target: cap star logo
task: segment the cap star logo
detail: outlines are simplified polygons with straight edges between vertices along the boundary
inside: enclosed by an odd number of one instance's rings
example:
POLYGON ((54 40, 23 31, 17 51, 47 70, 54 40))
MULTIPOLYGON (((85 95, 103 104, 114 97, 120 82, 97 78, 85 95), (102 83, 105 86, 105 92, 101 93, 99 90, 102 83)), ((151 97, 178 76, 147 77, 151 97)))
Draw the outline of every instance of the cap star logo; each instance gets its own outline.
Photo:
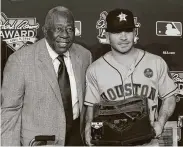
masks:
POLYGON ((119 19, 120 22, 124 20, 125 21, 126 21, 126 17, 127 15, 122 13, 121 11, 121 15, 120 13, 117 17, 119 17, 120 21, 119 19))

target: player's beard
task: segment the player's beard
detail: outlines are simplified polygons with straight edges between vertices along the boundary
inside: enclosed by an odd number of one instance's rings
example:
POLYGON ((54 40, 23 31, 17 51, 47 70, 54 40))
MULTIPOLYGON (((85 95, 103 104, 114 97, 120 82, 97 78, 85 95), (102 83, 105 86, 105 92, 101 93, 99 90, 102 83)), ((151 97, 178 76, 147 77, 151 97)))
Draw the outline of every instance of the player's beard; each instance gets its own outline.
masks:
POLYGON ((130 48, 126 51, 123 52, 119 50, 114 47, 111 46, 112 50, 113 50, 121 54, 125 54, 124 55, 129 53, 133 48, 133 43, 130 48))

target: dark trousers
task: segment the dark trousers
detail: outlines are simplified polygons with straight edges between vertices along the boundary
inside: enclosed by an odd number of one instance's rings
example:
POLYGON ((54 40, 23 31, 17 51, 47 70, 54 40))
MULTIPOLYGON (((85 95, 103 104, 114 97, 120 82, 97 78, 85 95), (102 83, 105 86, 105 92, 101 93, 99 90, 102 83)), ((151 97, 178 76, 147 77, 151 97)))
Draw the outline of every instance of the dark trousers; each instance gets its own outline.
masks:
POLYGON ((66 133, 65 147, 66 146, 83 146, 83 144, 80 132, 80 119, 78 118, 74 120, 73 121, 72 126, 69 132, 66 133))

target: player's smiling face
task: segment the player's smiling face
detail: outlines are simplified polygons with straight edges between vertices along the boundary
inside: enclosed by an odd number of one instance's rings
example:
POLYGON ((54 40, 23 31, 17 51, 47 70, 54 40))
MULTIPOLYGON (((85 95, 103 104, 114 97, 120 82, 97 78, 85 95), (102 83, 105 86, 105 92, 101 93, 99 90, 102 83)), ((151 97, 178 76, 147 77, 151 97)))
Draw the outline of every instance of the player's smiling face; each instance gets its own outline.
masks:
POLYGON ((69 15, 64 13, 61 13, 53 15, 52 21, 50 25, 47 29, 46 36, 44 37, 46 37, 49 44, 58 54, 61 54, 65 52, 69 49, 72 44, 74 40, 74 32, 75 34, 74 25, 74 19, 69 15))
POLYGON ((128 53, 132 48, 134 44, 135 31, 132 28, 130 32, 130 30, 128 31, 123 31, 119 33, 106 33, 109 34, 105 36, 107 36, 111 46, 113 50, 114 50, 123 54, 128 53))

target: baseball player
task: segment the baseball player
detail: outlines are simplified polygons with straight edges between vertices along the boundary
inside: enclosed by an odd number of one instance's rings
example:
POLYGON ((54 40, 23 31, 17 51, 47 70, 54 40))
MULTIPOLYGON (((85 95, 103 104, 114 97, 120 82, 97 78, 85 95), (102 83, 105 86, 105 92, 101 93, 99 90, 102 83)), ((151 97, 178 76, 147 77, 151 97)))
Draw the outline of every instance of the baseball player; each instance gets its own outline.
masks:
POLYGON ((128 10, 124 9, 116 9, 109 12, 106 19, 107 25, 106 32, 106 36, 111 46, 111 50, 97 60, 88 68, 86 76, 87 87, 86 88, 86 94, 84 104, 87 106, 86 119, 85 136, 87 145, 91 145, 90 141, 91 141, 90 123, 91 123, 93 116, 93 105, 102 101, 117 101, 127 99, 131 97, 138 96, 143 96, 147 98, 149 106, 150 114, 150 120, 156 134, 156 138, 159 138, 161 134, 165 124, 168 119, 172 114, 175 108, 176 103, 174 94, 177 92, 177 88, 168 72, 168 67, 164 60, 159 56, 155 55, 134 47, 135 28, 134 19, 132 12, 128 10), (162 99, 162 103, 158 116, 157 114, 158 102, 158 98, 162 99))

